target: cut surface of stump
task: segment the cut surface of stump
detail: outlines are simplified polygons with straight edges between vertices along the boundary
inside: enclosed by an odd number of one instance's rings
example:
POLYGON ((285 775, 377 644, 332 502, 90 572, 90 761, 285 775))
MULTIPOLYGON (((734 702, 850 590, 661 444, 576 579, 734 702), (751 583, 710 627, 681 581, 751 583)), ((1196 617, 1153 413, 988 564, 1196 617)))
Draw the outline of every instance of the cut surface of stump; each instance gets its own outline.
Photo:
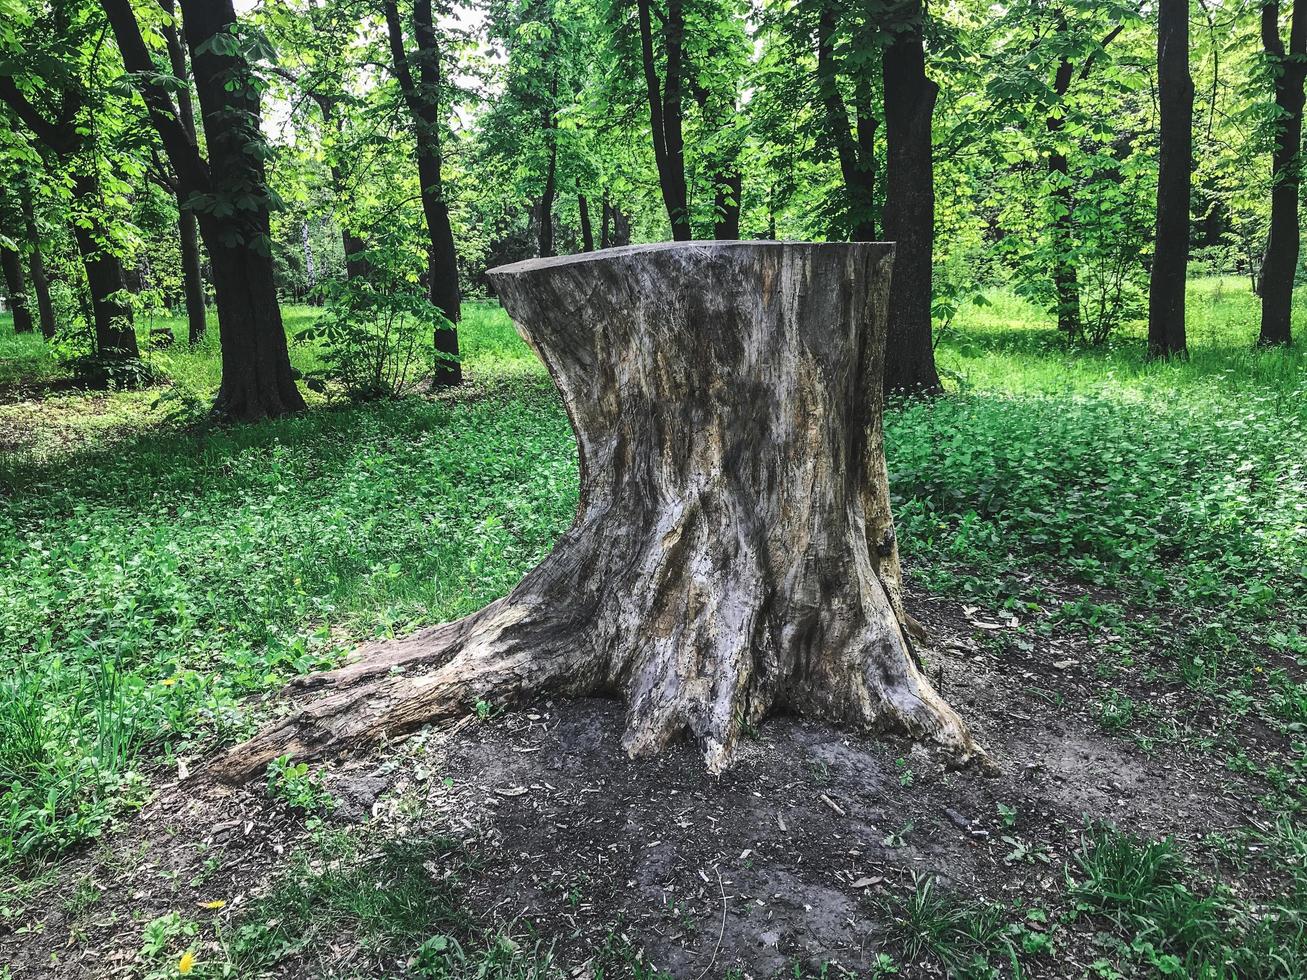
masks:
POLYGON ((465 619, 363 648, 353 663, 294 683, 303 704, 215 763, 218 776, 238 780, 259 774, 278 755, 308 758, 355 750, 470 712, 478 701, 501 704, 535 692, 614 695, 627 703, 625 748, 634 755, 657 750, 681 732, 695 737, 712 772, 728 764, 739 735, 772 711, 798 712, 861 729, 900 732, 967 757, 977 752, 964 725, 918 670, 904 629, 881 436, 880 383, 893 246, 879 243, 690 242, 620 248, 503 266, 489 273, 504 306, 547 366, 568 410, 580 455, 581 490, 575 521, 548 557, 508 595, 465 619))

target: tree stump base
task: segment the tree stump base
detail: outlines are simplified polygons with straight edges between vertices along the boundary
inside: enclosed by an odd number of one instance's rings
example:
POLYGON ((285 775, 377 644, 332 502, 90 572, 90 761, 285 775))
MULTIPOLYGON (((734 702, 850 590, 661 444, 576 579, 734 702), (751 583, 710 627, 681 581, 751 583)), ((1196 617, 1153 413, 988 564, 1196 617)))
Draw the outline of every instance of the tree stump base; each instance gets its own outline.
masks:
POLYGON ((347 667, 295 681, 293 689, 316 696, 216 762, 216 773, 232 781, 252 777, 283 753, 302 759, 362 749, 473 710, 478 701, 502 704, 535 692, 615 695, 628 705, 624 747, 633 755, 657 751, 682 731, 696 739, 712 773, 728 765, 740 734, 772 711, 797 712, 864 730, 893 731, 943 746, 963 759, 979 753, 962 722, 919 672, 904 630, 880 436, 880 397, 892 245, 694 242, 630 247, 504 266, 490 273, 506 309, 547 366, 564 400, 580 449, 581 491, 576 519, 549 556, 508 595, 463 620, 364 648, 347 667))

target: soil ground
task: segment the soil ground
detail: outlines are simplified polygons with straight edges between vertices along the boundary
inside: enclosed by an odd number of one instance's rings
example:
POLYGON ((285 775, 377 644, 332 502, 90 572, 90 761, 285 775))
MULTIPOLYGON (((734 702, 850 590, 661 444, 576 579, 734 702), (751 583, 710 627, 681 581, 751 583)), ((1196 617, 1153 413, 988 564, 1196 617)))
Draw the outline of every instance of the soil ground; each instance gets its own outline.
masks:
MULTIPOLYGON (((945 760, 898 742, 837 731, 810 719, 778 718, 765 722, 725 776, 710 778, 694 746, 681 742, 657 758, 632 761, 620 749, 622 706, 601 700, 542 702, 421 736, 386 754, 334 764, 323 778, 337 805, 327 824, 363 823, 383 839, 439 834, 476 858, 462 900, 473 919, 547 946, 574 977, 590 975, 595 950, 618 941, 635 952, 633 959, 679 978, 800 976, 824 968, 868 969, 883 948, 894 954, 902 976, 939 976, 941 967, 904 958, 888 939, 886 900, 933 876, 943 889, 1021 909, 1056 908, 1065 895, 1064 865, 1091 821, 1104 820, 1148 838, 1171 836, 1188 845, 1255 825, 1255 788, 1213 756, 1171 739, 1148 745, 1105 732, 1092 709, 1102 689, 1099 639, 1082 633, 1055 634, 1020 646, 995 641, 1008 626, 957 604, 910 595, 909 609, 931 632, 928 669, 989 751, 996 769, 949 770, 945 760)), ((232 791, 192 775, 171 784, 112 837, 63 861, 58 877, 9 902, 0 925, 0 958, 14 978, 160 975, 142 953, 143 925, 176 910, 186 919, 237 921, 286 871, 288 856, 311 837, 306 820, 255 787, 232 791)), ((284 959, 270 976, 342 976, 404 976, 412 961, 366 953, 349 934, 339 934, 332 953, 312 949, 284 959)), ((1033 976, 1082 976, 1096 956, 1094 928, 1086 920, 1061 939, 1057 954, 1026 965, 1033 976)), ((1133 693, 1177 718, 1202 714, 1187 688, 1173 685, 1133 693)), ((1248 728, 1249 755, 1273 734, 1248 728)), ((1236 892, 1274 886, 1234 881, 1236 892)))

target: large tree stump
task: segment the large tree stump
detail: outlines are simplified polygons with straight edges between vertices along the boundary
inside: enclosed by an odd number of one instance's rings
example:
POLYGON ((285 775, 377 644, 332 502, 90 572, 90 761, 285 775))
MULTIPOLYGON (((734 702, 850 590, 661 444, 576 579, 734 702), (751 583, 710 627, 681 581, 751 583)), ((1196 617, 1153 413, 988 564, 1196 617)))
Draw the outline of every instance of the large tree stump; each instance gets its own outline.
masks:
POLYGON ((712 772, 728 764, 740 732, 772 711, 795 711, 861 728, 898 731, 968 756, 976 751, 964 725, 917 669, 897 608, 898 572, 880 434, 880 387, 892 245, 707 242, 628 247, 504 266, 490 273, 505 306, 549 369, 565 403, 580 449, 581 491, 576 519, 549 556, 511 594, 466 619, 365 648, 355 663, 296 683, 317 697, 218 761, 218 774, 238 780, 258 773, 280 753, 305 758, 365 746, 471 710, 478 700, 503 703, 534 691, 617 695, 629 705, 624 746, 633 754, 656 751, 681 731, 697 739, 712 772))

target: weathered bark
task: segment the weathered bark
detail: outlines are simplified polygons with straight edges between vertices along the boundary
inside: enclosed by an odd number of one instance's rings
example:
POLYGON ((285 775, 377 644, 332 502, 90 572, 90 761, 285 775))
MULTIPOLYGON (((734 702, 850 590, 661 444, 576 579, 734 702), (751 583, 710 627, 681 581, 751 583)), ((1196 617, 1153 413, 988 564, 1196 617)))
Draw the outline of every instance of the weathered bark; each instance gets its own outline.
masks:
MULTIPOLYGON (((198 224, 194 213, 187 205, 187 194, 178 183, 176 190, 180 260, 183 284, 183 294, 187 315, 189 344, 200 343, 207 329, 206 304, 203 283, 198 224)), ((174 23, 165 23, 161 30, 164 37, 173 74, 184 85, 178 87, 177 98, 178 119, 194 143, 196 133, 186 54, 179 34, 174 23)), ((162 8, 171 16, 176 15, 173 0, 160 0, 162 8)))
POLYGON ((594 251, 595 244, 587 197, 583 194, 578 194, 578 207, 582 238, 582 250, 586 252, 594 251))
POLYGON ((885 238, 896 244, 895 266, 889 301, 889 329, 884 369, 887 392, 933 395, 941 390, 932 341, 932 294, 934 215, 932 116, 939 87, 926 75, 921 0, 907 0, 898 4, 899 28, 882 54, 882 68, 887 154, 886 193, 883 223, 885 238))
POLYGON ((417 51, 409 57, 398 9, 394 0, 385 0, 384 8, 393 65, 413 121, 420 188, 429 239, 429 295, 431 302, 444 313, 451 327, 435 331, 435 348, 442 356, 432 382, 438 387, 457 386, 462 380, 456 325, 461 318, 461 301, 455 245, 443 188, 441 135, 442 117, 442 89, 441 54, 430 0, 415 0, 412 22, 417 51))
POLYGON ((773 711, 797 711, 859 728, 904 732, 967 756, 977 752, 964 724, 921 676, 882 579, 894 551, 879 434, 880 386, 892 246, 883 244, 695 243, 641 246, 552 260, 533 260, 490 271, 497 293, 547 366, 564 399, 580 450, 581 494, 575 521, 551 553, 511 594, 463 620, 364 649, 355 663, 297 684, 317 697, 214 764, 217 774, 234 781, 256 776, 278 755, 308 758, 363 748, 469 711, 478 700, 499 703, 538 691, 619 695, 629 705, 624 746, 633 755, 656 751, 683 731, 697 739, 711 772, 728 765, 740 732, 773 711))
POLYGON ((1189 69, 1188 30, 1189 0, 1161 0, 1159 8, 1158 69, 1160 112, 1160 134, 1155 251, 1150 280, 1148 340, 1149 355, 1158 359, 1186 354, 1185 293, 1189 249, 1192 152, 1192 119, 1194 88, 1189 69))
POLYGON ((48 277, 45 269, 44 258, 31 187, 24 187, 21 193, 20 201, 25 232, 29 249, 28 261, 33 291, 36 297, 41 331, 45 339, 51 339, 56 335, 57 325, 48 277))
POLYGON ((17 250, 0 245, 0 266, 3 270, 5 285, 13 319, 13 327, 16 334, 30 333, 34 331, 34 322, 30 309, 22 256, 17 250))
POLYGON ((641 41, 641 55, 650 119, 653 148, 662 196, 671 226, 673 240, 688 241, 692 236, 688 203, 683 134, 682 77, 684 65, 683 44, 685 26, 683 0, 667 0, 666 11, 661 16, 665 79, 658 78, 653 35, 651 0, 636 0, 641 41))
POLYGON ((1292 292, 1298 267, 1300 248, 1299 198, 1304 101, 1304 82, 1307 78, 1307 3, 1294 3, 1291 15, 1288 51, 1280 36, 1278 3, 1263 4, 1261 19, 1263 47, 1273 67, 1276 104, 1279 116, 1272 159, 1273 177, 1270 224, 1262 270, 1262 303, 1259 345, 1288 345, 1291 341, 1292 292))

